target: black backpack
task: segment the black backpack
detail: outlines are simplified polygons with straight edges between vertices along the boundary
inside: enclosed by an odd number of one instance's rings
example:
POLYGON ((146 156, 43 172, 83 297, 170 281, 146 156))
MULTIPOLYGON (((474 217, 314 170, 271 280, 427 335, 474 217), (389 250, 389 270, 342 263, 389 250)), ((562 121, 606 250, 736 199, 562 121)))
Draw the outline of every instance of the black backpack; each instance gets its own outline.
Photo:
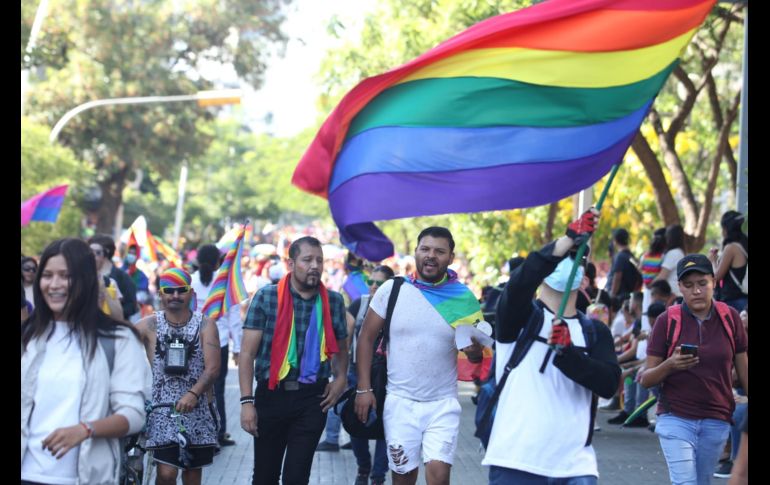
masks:
MULTIPOLYGON (((478 395, 477 408, 474 419, 476 427, 474 435, 480 439, 485 449, 488 445, 494 420, 498 400, 510 372, 519 365, 528 352, 535 340, 547 343, 546 339, 539 337, 544 321, 543 304, 539 301, 533 301, 534 310, 516 340, 516 344, 498 384, 495 378, 495 361, 493 360, 491 371, 487 381, 482 385, 478 395)), ((581 325, 586 345, 585 350, 589 351, 597 343, 596 325, 604 325, 600 322, 589 318, 581 312, 577 310, 577 318, 581 325)), ((544 372, 545 365, 552 354, 549 352, 539 372, 544 372)), ((586 445, 590 444, 593 429, 591 429, 586 445)), ((592 414, 595 407, 596 397, 594 396, 592 404, 592 414)), ((579 350, 584 348, 576 346, 579 350)))

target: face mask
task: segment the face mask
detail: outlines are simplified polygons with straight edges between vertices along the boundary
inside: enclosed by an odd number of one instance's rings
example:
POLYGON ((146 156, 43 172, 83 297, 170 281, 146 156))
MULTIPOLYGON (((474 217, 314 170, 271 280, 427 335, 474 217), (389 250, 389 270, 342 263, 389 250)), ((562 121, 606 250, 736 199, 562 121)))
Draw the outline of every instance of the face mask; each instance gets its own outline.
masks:
POLYGON ((132 254, 128 253, 130 254, 127 254, 125 259, 128 264, 130 265, 135 263, 137 259, 136 256, 137 255, 132 254))
MULTIPOLYGON (((572 258, 567 257, 560 262, 552 273, 545 278, 544 282, 551 288, 560 292, 564 292, 566 288, 569 277, 574 261, 572 258)), ((575 290, 579 288, 584 274, 584 267, 579 266, 572 285, 571 290, 575 290)))

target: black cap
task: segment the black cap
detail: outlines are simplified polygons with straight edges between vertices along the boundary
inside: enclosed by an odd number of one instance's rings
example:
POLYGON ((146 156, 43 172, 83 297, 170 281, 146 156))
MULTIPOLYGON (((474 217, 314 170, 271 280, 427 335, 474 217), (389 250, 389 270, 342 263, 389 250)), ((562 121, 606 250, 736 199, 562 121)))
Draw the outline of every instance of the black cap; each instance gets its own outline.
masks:
POLYGON ((699 254, 688 254, 677 263, 677 277, 679 281, 688 273, 695 271, 705 274, 713 275, 713 267, 711 262, 705 255, 699 254))

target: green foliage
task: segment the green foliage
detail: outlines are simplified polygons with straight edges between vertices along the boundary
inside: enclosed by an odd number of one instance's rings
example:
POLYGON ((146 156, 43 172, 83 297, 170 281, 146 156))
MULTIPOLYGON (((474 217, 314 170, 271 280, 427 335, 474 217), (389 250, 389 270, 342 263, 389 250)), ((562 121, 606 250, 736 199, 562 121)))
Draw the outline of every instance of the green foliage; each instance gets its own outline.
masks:
POLYGON ((70 149, 49 143, 48 138, 49 131, 46 127, 35 124, 27 119, 22 119, 21 156, 21 199, 24 201, 37 194, 61 184, 69 184, 68 192, 56 223, 39 222, 33 221, 27 226, 21 228, 21 252, 27 255, 37 255, 53 240, 64 237, 76 237, 80 236, 81 210, 77 203, 82 200, 82 180, 86 180, 92 175, 86 167, 78 161, 70 149))
MULTIPOLYGON (((45 66, 45 75, 32 86, 27 109, 37 121, 52 126, 71 108, 91 100, 122 97, 189 94, 214 87, 201 73, 212 72, 211 65, 231 63, 241 78, 256 88, 260 87, 270 46, 285 40, 279 28, 283 20, 282 6, 287 0, 201 0, 194 2, 107 0, 64 0, 50 3, 48 16, 41 33, 39 44, 54 52, 66 51, 66 55, 56 59, 32 56, 31 65, 45 66)), ((110 228, 128 176, 136 167, 152 171, 165 178, 177 173, 182 162, 205 152, 212 138, 200 127, 213 118, 213 108, 201 108, 190 102, 99 107, 80 114, 66 125, 58 139, 96 170, 96 180, 104 193, 98 221, 101 231, 110 228)), ((24 0, 22 4, 22 41, 24 45, 34 15, 33 0, 24 0)))
MULTIPOLYGON (((382 73, 414 58, 473 24, 492 16, 520 9, 535 3, 527 1, 419 0, 408 2, 385 0, 366 19, 360 38, 328 53, 322 65, 321 77, 327 92, 320 100, 320 108, 328 113, 343 95, 363 78, 382 73)), ((548 206, 517 210, 427 217, 382 222, 377 225, 393 240, 398 252, 411 253, 418 229, 435 223, 449 227, 455 236, 458 255, 467 258, 478 283, 489 282, 497 277, 500 265, 515 253, 523 255, 545 243, 548 206)), ((632 249, 638 256, 648 247, 654 230, 663 225, 654 190, 641 163, 630 150, 611 188, 601 214, 601 222, 593 241, 593 260, 606 259, 612 229, 624 226, 631 234, 632 249)), ((677 150, 685 167, 685 171, 697 194, 704 194, 710 155, 715 150, 716 140, 707 97, 702 96, 689 119, 690 123, 677 140, 677 150)), ((743 29, 737 27, 729 32, 716 72, 718 93, 722 99, 729 99, 739 87, 743 29)), ((667 124, 681 102, 677 89, 677 81, 672 75, 656 104, 667 124)), ((573 216, 572 198, 559 201, 552 237, 558 237, 573 216)), ((712 16, 698 35, 707 37, 703 44, 714 51, 718 42, 713 33, 723 19, 712 16)), ((693 73, 693 83, 700 79, 691 46, 682 62, 686 70, 693 73)), ((717 194, 730 190, 725 168, 717 187, 717 194)), ((607 180, 606 176, 593 186, 593 201, 597 201, 607 180)), ((335 18, 328 30, 340 36, 345 27, 335 18)), ((650 127, 644 127, 651 145, 657 145, 650 127)), ((718 231, 718 223, 709 225, 709 240, 713 231, 718 231)), ((665 175, 670 185, 670 175, 664 166, 665 175)), ((712 214, 712 220, 718 220, 719 214, 712 214)))

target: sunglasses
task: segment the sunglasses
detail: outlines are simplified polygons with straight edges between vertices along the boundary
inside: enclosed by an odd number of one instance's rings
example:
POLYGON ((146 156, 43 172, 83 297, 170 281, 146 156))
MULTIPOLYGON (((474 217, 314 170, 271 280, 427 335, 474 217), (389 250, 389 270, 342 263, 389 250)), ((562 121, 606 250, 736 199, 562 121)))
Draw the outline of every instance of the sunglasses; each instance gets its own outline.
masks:
POLYGON ((28 267, 22 267, 22 271, 27 272, 34 272, 36 271, 36 267, 30 266, 26 266, 28 267))
POLYGON ((379 280, 367 279, 367 285, 370 286, 374 286, 378 287, 385 283, 385 281, 383 280, 379 280))
POLYGON ((181 294, 187 293, 190 289, 190 286, 182 286, 180 287, 164 287, 160 289, 162 293, 167 295, 171 295, 177 292, 181 294))

